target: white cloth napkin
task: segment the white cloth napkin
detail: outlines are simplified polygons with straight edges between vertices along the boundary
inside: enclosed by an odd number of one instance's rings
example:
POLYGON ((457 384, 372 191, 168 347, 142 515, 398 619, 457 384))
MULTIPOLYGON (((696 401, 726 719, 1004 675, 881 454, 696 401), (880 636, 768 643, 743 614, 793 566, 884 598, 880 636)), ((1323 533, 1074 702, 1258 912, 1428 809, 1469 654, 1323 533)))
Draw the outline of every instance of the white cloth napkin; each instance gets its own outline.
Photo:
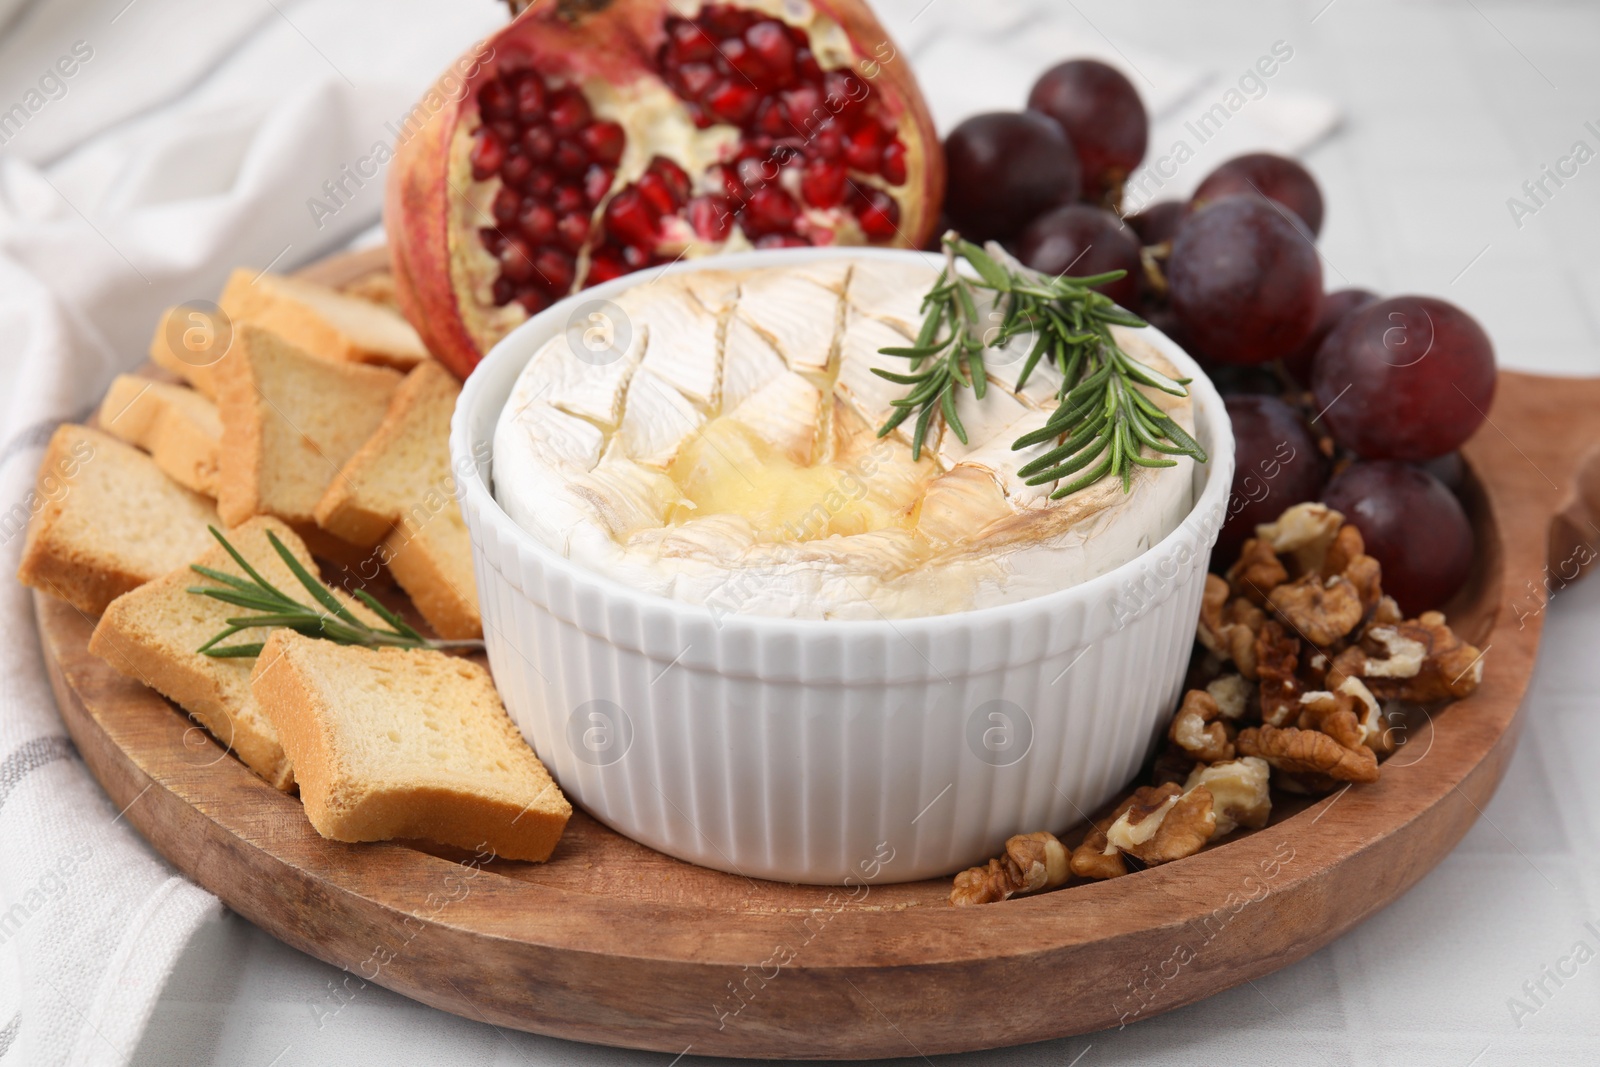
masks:
MULTIPOLYGON (((114 374, 139 364, 160 309, 188 298, 213 299, 234 265, 288 269, 345 245, 377 221, 383 182, 371 181, 320 227, 305 204, 340 168, 391 137, 384 124, 404 113, 445 63, 504 20, 492 0, 323 0, 317 3, 276 0, 0 0, 0 564, 15 572, 39 452, 57 422, 85 417, 114 374)), ((198 926, 221 913, 215 899, 177 874, 138 837, 89 776, 65 735, 40 658, 28 592, 9 579, 0 596, 0 1062, 30 1065, 127 1063, 173 961, 198 926)), ((1020 106, 1033 75, 1064 55, 1097 54, 1125 68, 1153 104, 1156 156, 1185 134, 1182 124, 1221 98, 1238 73, 1201 71, 1148 56, 1121 54, 1087 27, 1035 33, 1038 9, 1018 0, 882 0, 880 12, 921 76, 943 129, 976 110, 1020 106)), ((1333 128, 1335 113, 1326 103, 1272 92, 1269 82, 1162 189, 1184 190, 1229 153, 1253 148, 1301 149, 1333 128)))

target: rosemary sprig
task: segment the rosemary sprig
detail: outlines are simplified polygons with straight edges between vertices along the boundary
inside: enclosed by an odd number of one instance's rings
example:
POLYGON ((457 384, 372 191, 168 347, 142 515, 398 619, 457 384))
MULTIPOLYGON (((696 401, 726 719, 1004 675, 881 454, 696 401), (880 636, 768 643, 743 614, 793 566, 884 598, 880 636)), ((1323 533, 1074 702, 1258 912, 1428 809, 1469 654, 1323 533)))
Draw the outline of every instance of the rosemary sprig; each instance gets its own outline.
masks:
POLYGON ((246 575, 247 579, 195 563, 190 569, 221 584, 217 586, 190 586, 187 591, 255 612, 226 619, 226 627, 195 651, 217 658, 249 658, 259 655, 264 645, 259 642, 224 645, 220 643, 246 630, 263 627, 286 627, 307 636, 326 639, 342 644, 381 647, 448 649, 483 649, 482 640, 429 640, 364 590, 354 589, 354 595, 389 627, 374 627, 356 615, 299 561, 272 531, 265 532, 272 547, 319 607, 297 601, 266 580, 214 526, 207 528, 246 575))
POLYGON ((1025 267, 993 242, 983 249, 950 231, 943 239, 946 267, 921 306, 926 318, 914 345, 880 349, 883 354, 910 360, 909 374, 874 368, 874 374, 910 388, 879 432, 884 437, 916 413, 912 444, 914 458, 919 458, 932 420, 938 414, 963 445, 969 441, 956 409, 956 388, 967 386, 980 401, 986 394, 985 348, 999 348, 1032 329, 1037 334, 1018 379, 1019 388, 1046 358, 1062 374, 1057 406, 1044 426, 1016 440, 1014 451, 1056 439, 1057 446, 1020 467, 1017 473, 1031 486, 1071 478, 1051 492, 1051 499, 1062 499, 1109 476, 1119 478, 1128 491, 1134 467, 1173 467, 1179 455, 1206 462, 1206 451, 1152 401, 1140 387, 1186 397, 1188 379, 1172 379, 1126 354, 1112 337, 1111 326, 1145 327, 1146 323, 1091 287, 1123 277, 1122 271, 1083 277, 1051 277, 1025 267), (978 289, 991 292, 1001 314, 1001 325, 985 332, 978 313, 978 289), (958 270, 960 260, 970 266, 976 278, 958 270))

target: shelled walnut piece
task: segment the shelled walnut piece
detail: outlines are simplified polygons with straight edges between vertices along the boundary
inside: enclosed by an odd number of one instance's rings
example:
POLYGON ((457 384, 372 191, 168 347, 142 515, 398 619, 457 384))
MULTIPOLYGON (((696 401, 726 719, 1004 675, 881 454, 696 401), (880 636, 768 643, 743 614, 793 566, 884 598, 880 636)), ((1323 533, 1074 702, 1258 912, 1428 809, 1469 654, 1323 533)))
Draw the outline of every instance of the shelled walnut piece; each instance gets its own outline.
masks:
POLYGON ((960 905, 988 903, 1007 899, 1012 896, 1057 887, 1068 879, 1068 852, 1053 834, 1042 832, 1014 836, 1006 841, 1006 856, 989 860, 986 866, 972 868, 957 875, 951 897, 952 904, 960 905))
MULTIPOLYGON (((1407 621, 1382 590, 1380 565, 1365 553, 1360 531, 1323 504, 1295 505, 1248 540, 1225 577, 1207 575, 1197 630, 1197 643, 1209 655, 1175 714, 1152 770, 1152 785, 1140 787, 1093 824, 1069 857, 1071 874, 1099 881, 1129 873, 1128 857, 1146 866, 1184 858, 1239 827, 1265 827, 1272 809, 1269 785, 1299 794, 1323 794, 1345 783, 1374 783, 1396 742, 1385 715, 1386 705, 1432 705, 1469 696, 1483 679, 1483 654, 1454 633, 1436 610, 1407 621), (1218 673, 1230 663, 1238 673, 1218 673)), ((984 903, 1035 889, 980 892, 1013 863, 1009 858, 958 874, 952 904, 984 903)))

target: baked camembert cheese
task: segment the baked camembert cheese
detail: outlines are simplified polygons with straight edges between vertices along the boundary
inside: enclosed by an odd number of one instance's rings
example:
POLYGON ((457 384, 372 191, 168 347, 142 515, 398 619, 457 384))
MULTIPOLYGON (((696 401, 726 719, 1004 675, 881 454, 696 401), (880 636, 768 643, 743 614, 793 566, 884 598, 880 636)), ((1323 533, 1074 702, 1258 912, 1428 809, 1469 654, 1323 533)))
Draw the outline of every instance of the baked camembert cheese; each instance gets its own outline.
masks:
MULTIPOLYGON (((817 260, 780 268, 670 273, 637 284, 609 303, 597 302, 537 351, 518 379, 496 429, 493 466, 495 496, 511 517, 543 544, 585 568, 639 590, 707 607, 715 613, 822 619, 910 618, 1007 604, 1081 583, 1130 560, 1171 532, 1192 507, 1192 459, 1169 468, 1135 467, 1129 492, 1114 477, 1052 502, 1053 484, 1027 486, 1015 471, 1054 443, 1013 451, 1014 440, 1043 425, 1055 406, 1059 377, 1041 362, 1022 388, 1015 386, 1031 344, 1026 337, 986 354, 990 388, 981 401, 968 389, 956 390, 967 444, 936 419, 920 458, 913 461, 908 422, 883 439, 876 435, 905 389, 872 373, 874 367, 905 373, 908 362, 878 350, 910 344, 922 323, 921 298, 936 283, 942 258, 925 261, 863 257, 817 260)), ((1174 378, 1182 375, 1136 330, 1117 329, 1117 341, 1129 355, 1174 378)), ((1152 391, 1148 395, 1192 435, 1191 400, 1152 391)))

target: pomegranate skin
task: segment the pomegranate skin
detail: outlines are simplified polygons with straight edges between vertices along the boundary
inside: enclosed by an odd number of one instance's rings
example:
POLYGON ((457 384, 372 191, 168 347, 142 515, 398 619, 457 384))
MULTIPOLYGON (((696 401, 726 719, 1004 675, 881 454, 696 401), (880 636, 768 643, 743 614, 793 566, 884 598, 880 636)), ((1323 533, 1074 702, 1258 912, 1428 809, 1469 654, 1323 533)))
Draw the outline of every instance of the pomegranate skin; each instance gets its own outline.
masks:
MULTIPOLYGON (((446 181, 449 137, 483 72, 485 49, 473 49, 456 62, 469 61, 462 88, 444 98, 444 106, 430 118, 413 127, 408 124, 397 144, 389 169, 383 215, 388 239, 397 307, 418 332, 429 351, 456 375, 464 378, 481 357, 476 341, 468 332, 450 277, 447 230, 448 202, 446 181)), ((445 79, 441 78, 429 91, 439 93, 445 79)))
MULTIPOLYGON (((656 57, 666 39, 666 18, 688 14, 682 0, 595 0, 582 4, 536 4, 466 54, 436 83, 414 112, 420 119, 404 126, 390 168, 384 212, 399 308, 439 360, 463 379, 506 330, 506 313, 484 299, 487 283, 467 269, 474 256, 480 256, 478 227, 461 225, 458 206, 464 184, 462 127, 473 131, 480 123, 478 91, 503 71, 531 66, 549 78, 576 85, 596 78, 618 87, 646 78, 660 81, 656 57)), ((922 248, 934 234, 944 191, 944 165, 934 124, 907 60, 896 49, 864 0, 811 0, 816 17, 834 22, 854 47, 854 66, 838 68, 863 80, 902 143, 904 183, 890 187, 899 208, 892 233, 872 243, 890 247, 922 248)), ((767 6, 739 0, 702 5, 767 12, 767 6)), ((702 236, 690 256, 720 250, 720 246, 702 236)), ((598 214, 594 223, 597 251, 601 234, 598 214)), ((839 244, 862 240, 839 233, 839 244)))

